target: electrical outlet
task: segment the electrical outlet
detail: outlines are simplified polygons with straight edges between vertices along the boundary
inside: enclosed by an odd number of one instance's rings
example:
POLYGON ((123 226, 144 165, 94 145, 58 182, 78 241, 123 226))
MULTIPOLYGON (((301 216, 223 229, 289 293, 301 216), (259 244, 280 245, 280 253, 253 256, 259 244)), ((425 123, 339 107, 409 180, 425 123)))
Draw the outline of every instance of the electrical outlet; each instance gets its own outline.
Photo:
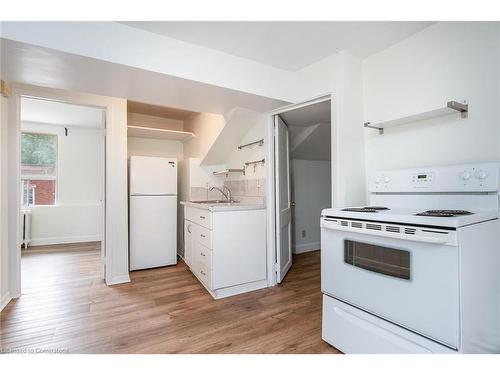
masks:
POLYGON ((301 237, 304 238, 306 237, 306 230, 302 230, 301 233, 301 237))

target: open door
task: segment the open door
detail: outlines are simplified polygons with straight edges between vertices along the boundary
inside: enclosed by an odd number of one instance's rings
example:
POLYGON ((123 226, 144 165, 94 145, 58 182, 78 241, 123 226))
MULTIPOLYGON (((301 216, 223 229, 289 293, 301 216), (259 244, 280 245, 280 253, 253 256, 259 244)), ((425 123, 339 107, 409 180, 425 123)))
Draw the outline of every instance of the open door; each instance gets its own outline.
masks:
POLYGON ((275 194, 276 200, 276 262, 277 282, 281 283, 292 264, 292 246, 291 237, 292 233, 291 222, 290 186, 289 165, 289 136, 287 126, 278 114, 274 116, 275 132, 275 184, 276 190, 275 194))

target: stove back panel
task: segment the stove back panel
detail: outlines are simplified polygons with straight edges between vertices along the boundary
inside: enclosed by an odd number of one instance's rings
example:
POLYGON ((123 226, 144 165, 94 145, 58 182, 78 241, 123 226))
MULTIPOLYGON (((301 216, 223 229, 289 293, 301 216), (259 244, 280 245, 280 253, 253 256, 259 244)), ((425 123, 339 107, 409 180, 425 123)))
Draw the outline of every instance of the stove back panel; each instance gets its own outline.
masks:
POLYGON ((370 193, 410 193, 414 194, 443 193, 489 193, 498 192, 499 188, 499 163, 484 163, 437 167, 427 167, 412 169, 396 170, 377 172, 370 177, 368 189, 370 193))

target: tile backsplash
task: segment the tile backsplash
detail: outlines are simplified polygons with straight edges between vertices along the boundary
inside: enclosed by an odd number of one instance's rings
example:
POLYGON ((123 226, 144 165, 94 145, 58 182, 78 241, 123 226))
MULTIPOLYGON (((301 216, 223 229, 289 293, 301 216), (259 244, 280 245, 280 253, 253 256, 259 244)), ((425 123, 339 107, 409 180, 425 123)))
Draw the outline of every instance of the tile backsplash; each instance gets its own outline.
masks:
MULTIPOLYGON (((240 202, 247 203, 253 203, 260 204, 265 203, 265 187, 266 189, 265 179, 248 179, 246 180, 229 180, 224 182, 231 192, 234 199, 240 202)), ((224 199, 220 192, 215 190, 210 192, 205 185, 205 187, 191 187, 190 194, 191 195, 190 200, 201 200, 224 199)), ((222 188, 222 184, 218 187, 222 188)))

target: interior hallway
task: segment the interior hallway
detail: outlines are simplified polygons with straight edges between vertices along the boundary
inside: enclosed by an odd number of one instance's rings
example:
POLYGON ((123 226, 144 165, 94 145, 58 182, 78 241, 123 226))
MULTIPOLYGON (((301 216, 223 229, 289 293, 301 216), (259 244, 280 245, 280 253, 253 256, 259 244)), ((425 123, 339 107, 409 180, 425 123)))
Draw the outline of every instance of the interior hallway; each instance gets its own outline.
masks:
POLYGON ((139 271, 131 273, 132 283, 108 287, 100 280, 99 263, 100 252, 99 245, 74 247, 67 251, 50 252, 50 248, 24 255, 22 260, 23 294, 20 299, 12 301, 1 313, 1 347, 2 351, 23 347, 61 350, 70 353, 340 353, 321 340, 320 251, 296 255, 293 266, 282 285, 215 301, 181 262, 177 266, 139 271))

